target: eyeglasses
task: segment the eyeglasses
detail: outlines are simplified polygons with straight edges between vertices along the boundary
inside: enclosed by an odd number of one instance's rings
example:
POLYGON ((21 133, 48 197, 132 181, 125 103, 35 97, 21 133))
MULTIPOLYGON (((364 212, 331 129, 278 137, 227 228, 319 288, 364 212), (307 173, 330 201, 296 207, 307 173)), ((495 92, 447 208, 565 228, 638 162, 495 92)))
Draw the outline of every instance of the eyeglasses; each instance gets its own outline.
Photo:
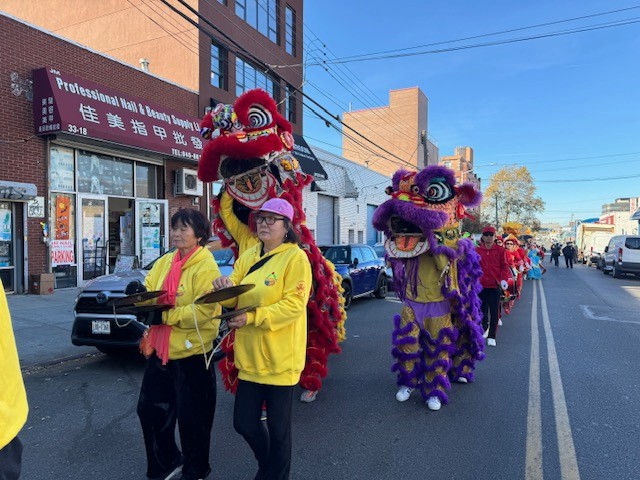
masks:
POLYGON ((284 218, 282 217, 267 216, 257 215, 256 217, 255 215, 255 220, 256 224, 260 224, 265 223, 268 225, 274 225, 276 221, 280 220, 284 221, 284 218))
POLYGON ((512 242, 505 242, 505 245, 514 245, 514 243, 512 242))
POLYGON ((494 236, 494 233, 490 232, 486 232, 481 235, 485 236, 494 236))

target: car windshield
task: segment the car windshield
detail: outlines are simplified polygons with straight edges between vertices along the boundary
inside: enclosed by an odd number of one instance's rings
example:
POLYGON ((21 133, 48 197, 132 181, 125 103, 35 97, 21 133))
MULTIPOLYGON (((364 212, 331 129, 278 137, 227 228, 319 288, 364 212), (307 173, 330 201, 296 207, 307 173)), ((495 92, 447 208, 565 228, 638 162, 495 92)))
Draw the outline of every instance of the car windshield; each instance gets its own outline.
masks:
POLYGON ((232 265, 234 262, 234 255, 232 249, 221 249, 219 250, 215 250, 212 252, 217 264, 220 265, 232 265))
POLYGON ((329 247, 325 249, 322 249, 325 258, 335 264, 346 264, 350 263, 349 252, 347 246, 337 246, 333 247, 329 247))
POLYGON ((383 245, 377 245, 373 247, 376 254, 379 258, 384 258, 385 256, 385 249, 383 245))

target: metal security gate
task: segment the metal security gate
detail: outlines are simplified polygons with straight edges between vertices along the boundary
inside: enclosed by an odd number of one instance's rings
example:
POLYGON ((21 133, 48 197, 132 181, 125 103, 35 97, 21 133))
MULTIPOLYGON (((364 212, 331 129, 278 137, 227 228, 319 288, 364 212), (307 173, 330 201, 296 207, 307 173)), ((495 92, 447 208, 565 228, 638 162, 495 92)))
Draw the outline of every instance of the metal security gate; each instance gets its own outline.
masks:
POLYGON ((318 194, 317 230, 316 235, 318 245, 330 245, 334 243, 334 229, 335 207, 334 197, 318 194))

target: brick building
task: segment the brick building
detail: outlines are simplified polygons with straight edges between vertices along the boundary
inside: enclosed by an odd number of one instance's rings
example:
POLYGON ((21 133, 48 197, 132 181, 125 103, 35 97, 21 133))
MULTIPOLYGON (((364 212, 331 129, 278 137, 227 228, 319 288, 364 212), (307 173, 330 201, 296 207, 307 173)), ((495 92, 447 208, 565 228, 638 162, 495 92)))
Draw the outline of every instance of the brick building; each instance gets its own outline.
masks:
POLYGON ((481 187, 481 179, 475 174, 474 167, 473 149, 470 147, 456 147, 453 155, 445 156, 441 156, 439 164, 451 169, 454 171, 456 179, 456 183, 463 183, 467 182, 474 183, 479 190, 481 187))
POLYGON ((425 94, 417 87, 389 91, 389 106, 345 112, 343 116, 343 122, 404 161, 391 157, 385 152, 372 145, 363 148, 361 144, 365 142, 347 129, 343 127, 342 147, 344 156, 387 176, 392 175, 398 168, 419 169, 438 163, 439 152, 437 147, 428 139, 428 100, 425 94))
POLYGON ((6 14, 0 13, 0 79, 0 220, 0 275, 7 291, 22 292, 28 289, 30 275, 54 273, 56 288, 78 285, 97 275, 114 269, 119 254, 122 260, 135 257, 145 262, 169 247, 167 222, 172 213, 181 208, 208 205, 207 190, 202 194, 189 171, 196 168, 202 146, 198 133, 199 109, 197 93, 49 33, 6 14))

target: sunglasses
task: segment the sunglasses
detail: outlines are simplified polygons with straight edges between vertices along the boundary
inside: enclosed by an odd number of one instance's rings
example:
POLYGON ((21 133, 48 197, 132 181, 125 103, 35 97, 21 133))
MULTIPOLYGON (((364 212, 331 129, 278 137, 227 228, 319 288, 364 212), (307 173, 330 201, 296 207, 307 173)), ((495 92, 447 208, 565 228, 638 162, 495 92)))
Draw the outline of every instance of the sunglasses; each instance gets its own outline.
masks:
POLYGON ((494 236, 495 234, 490 232, 486 232, 486 233, 481 234, 484 236, 494 236))

